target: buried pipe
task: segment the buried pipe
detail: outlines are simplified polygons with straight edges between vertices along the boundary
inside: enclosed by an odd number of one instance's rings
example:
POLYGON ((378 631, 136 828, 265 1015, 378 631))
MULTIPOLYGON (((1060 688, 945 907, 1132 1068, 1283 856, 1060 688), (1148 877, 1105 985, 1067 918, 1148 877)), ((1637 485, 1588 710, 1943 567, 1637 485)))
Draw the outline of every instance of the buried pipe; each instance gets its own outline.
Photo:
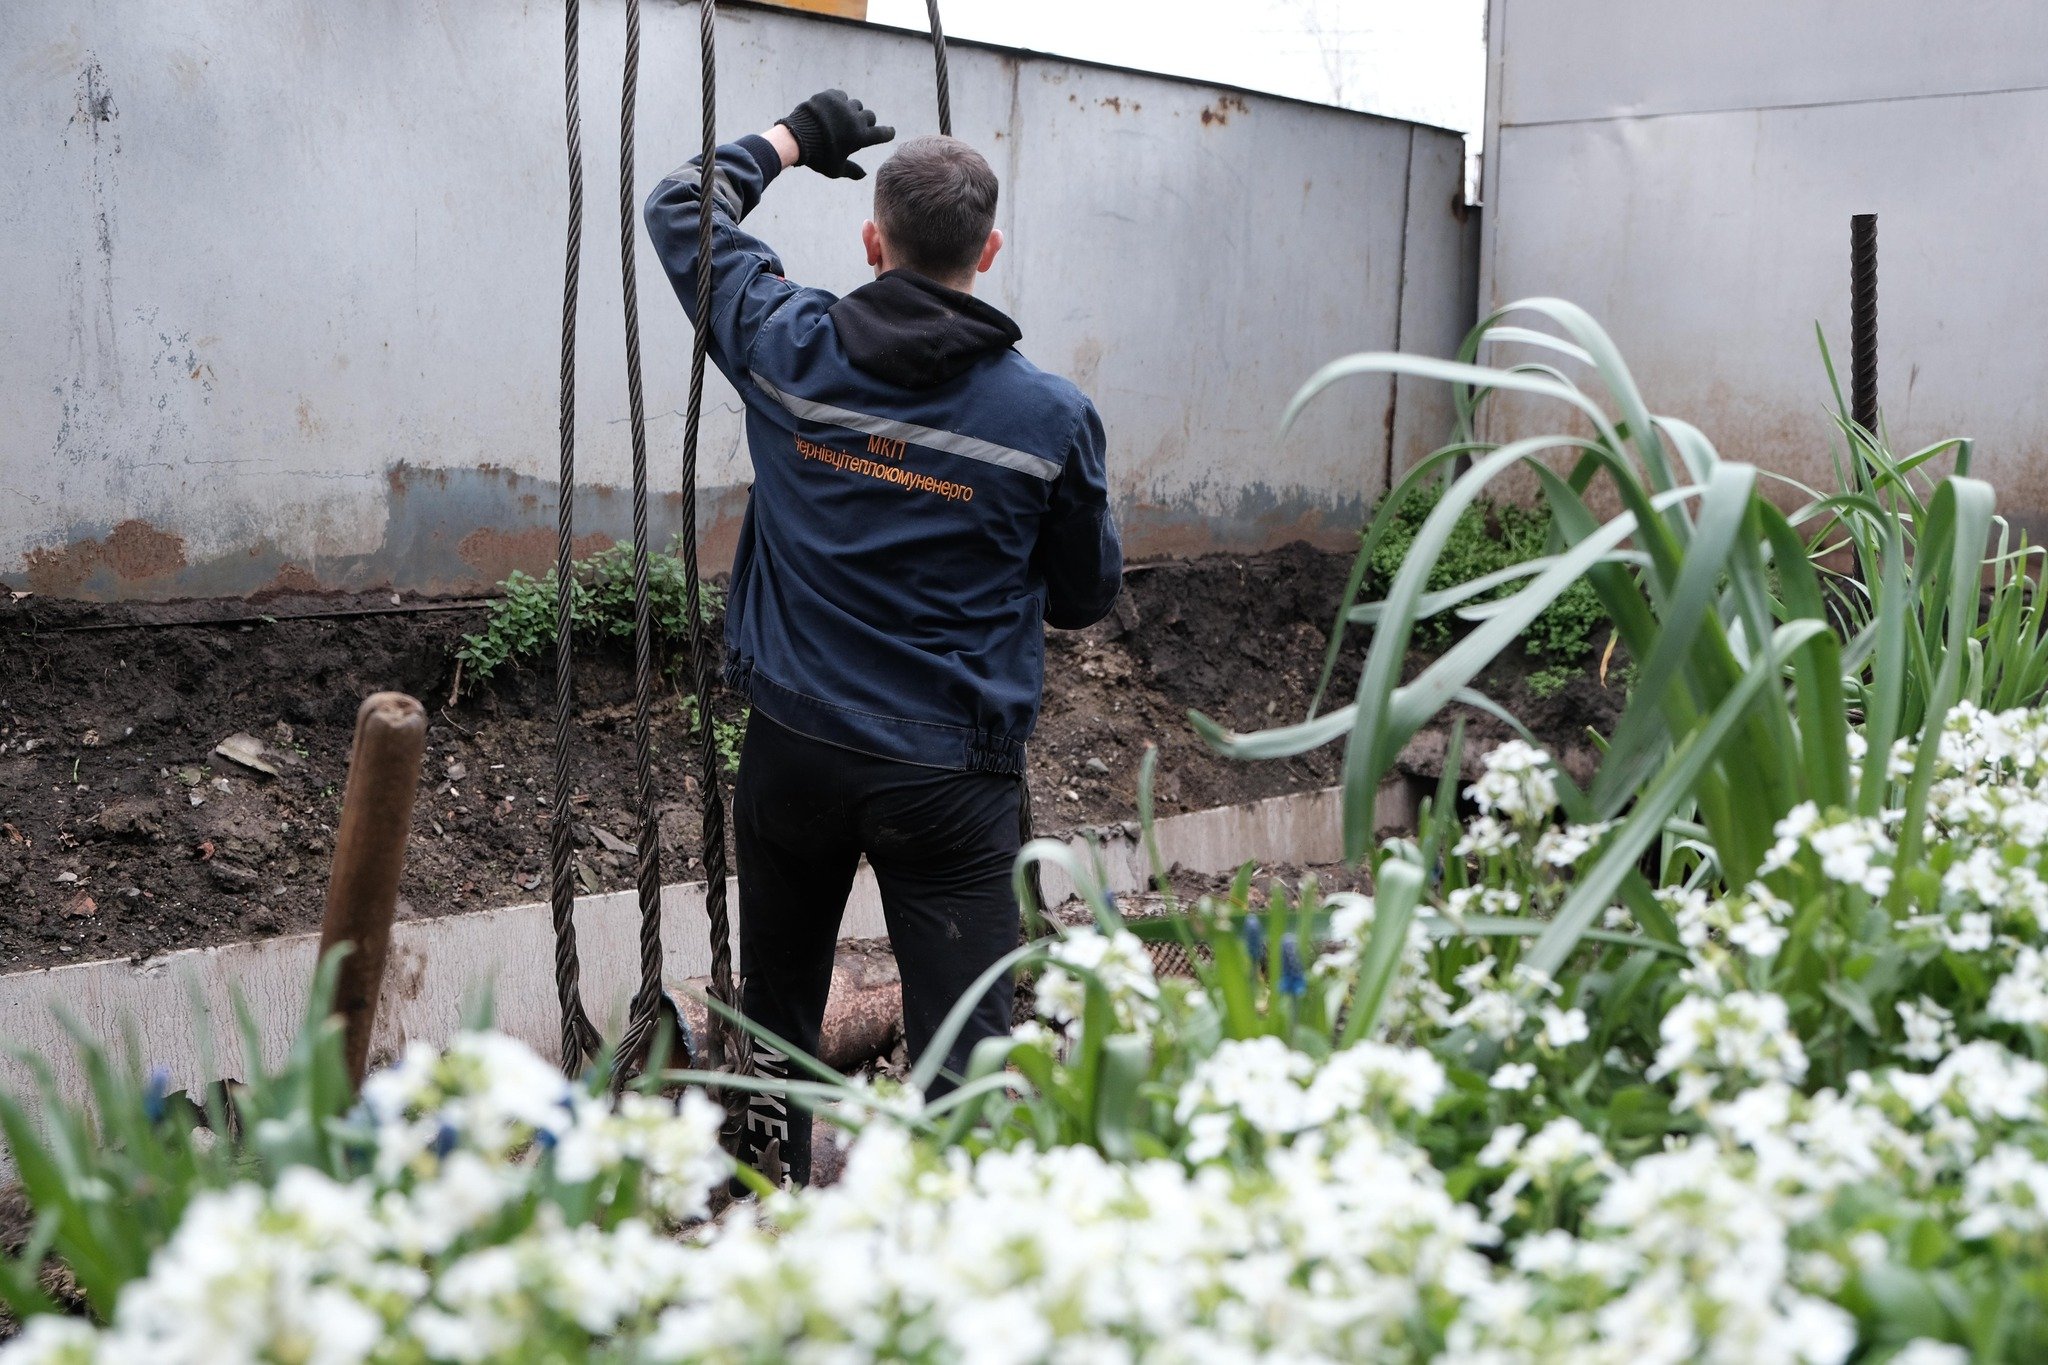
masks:
POLYGON ((346 943, 350 949, 339 965, 333 1008, 344 1024, 344 1051, 351 1087, 359 1087, 365 1072, 424 751, 427 725, 423 704, 402 692, 379 692, 366 698, 359 710, 319 945, 322 960, 335 947, 346 943))
MULTIPOLYGON (((885 943, 842 943, 836 951, 827 1006, 821 1029, 817 1058, 837 1071, 848 1072, 889 1053, 903 1034, 899 968, 885 943)), ((680 1006, 692 1037, 704 1037, 711 1021, 704 999, 709 994, 709 977, 687 979, 679 993, 680 1006)))

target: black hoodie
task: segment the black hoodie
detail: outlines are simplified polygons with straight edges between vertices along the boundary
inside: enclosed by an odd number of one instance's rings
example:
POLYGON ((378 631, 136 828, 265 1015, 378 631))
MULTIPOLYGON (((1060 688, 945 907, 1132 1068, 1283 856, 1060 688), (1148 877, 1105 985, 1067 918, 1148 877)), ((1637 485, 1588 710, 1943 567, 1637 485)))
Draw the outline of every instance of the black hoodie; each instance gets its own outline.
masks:
POLYGON ((892 384, 911 389, 926 389, 950 380, 986 356, 1008 349, 1021 339, 1021 331, 1006 314, 970 294, 952 289, 909 270, 890 270, 827 308, 851 363, 892 384))

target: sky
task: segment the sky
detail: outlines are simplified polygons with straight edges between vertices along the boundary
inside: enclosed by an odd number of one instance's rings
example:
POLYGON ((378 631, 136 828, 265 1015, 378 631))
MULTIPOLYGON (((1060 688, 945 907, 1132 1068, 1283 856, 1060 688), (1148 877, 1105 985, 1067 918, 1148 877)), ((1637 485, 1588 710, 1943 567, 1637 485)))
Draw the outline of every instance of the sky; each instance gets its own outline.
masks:
MULTIPOLYGON (((946 35, 1272 92, 1456 129, 1471 134, 1467 147, 1476 152, 1484 105, 1484 0, 940 0, 946 35)), ((923 30, 927 26, 925 0, 870 0, 869 20, 923 30)))

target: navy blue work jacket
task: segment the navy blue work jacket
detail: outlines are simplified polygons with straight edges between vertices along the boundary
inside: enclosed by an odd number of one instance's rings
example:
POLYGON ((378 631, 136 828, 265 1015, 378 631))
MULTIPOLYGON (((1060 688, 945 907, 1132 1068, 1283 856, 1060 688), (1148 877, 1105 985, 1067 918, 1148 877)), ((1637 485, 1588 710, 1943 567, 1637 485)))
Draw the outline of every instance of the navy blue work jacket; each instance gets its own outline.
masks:
MULTIPOLYGON (((1082 628, 1106 616, 1120 587, 1122 554, 1106 491, 1103 426, 1094 407, 1072 382, 1039 370, 1015 350, 1016 324, 984 302, 906 271, 892 271, 844 297, 789 282, 774 251, 739 225, 782 166, 767 140, 753 136, 717 149, 710 357, 742 396, 755 477, 734 563, 725 625, 727 680, 767 717, 804 735, 860 752, 937 768, 1017 773, 1041 703, 1045 627, 1082 628)), ((694 322, 701 175, 697 159, 658 184, 645 204, 645 222, 680 301, 694 322)))

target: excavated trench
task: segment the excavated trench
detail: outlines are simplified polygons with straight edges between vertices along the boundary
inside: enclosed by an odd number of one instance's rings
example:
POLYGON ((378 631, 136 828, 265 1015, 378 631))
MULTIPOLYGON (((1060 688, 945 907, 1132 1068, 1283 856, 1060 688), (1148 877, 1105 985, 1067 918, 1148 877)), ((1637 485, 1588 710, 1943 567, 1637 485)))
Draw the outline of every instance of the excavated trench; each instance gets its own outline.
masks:
MULTIPOLYGON (((433 725, 399 914, 426 917, 533 901, 544 897, 550 723, 545 670, 513 670, 451 701, 455 649, 485 620, 483 607, 397 602, 389 596, 111 607, 30 598, 0 608, 0 944, 0 972, 284 936, 317 927, 356 704, 367 692, 392 687, 425 698, 433 725), (259 766, 216 752, 233 735, 259 766)), ((1242 730, 1299 718, 1311 692, 1348 567, 1348 558, 1297 545, 1259 557, 1219 556, 1134 569, 1113 616, 1087 631, 1049 633, 1045 713, 1030 756, 1038 829, 1057 834, 1131 819, 1139 763, 1147 743, 1158 743, 1160 814, 1224 806, 1331 785, 1341 756, 1334 747, 1280 763, 1239 763, 1208 752, 1185 723, 1191 707, 1242 730)), ((591 651, 579 666, 576 768, 578 872, 585 893, 630 887, 630 671, 622 651, 591 651)), ((694 783, 684 772, 689 734, 672 685, 656 717, 665 881, 699 880, 694 783)), ((1589 677, 1545 701, 1527 695, 1512 660, 1488 688, 1568 752, 1618 701, 1589 677)), ((1356 677, 1349 663, 1336 680, 1341 697, 1356 677)), ((1274 848, 1275 863, 1300 862, 1291 850, 1274 848)))

